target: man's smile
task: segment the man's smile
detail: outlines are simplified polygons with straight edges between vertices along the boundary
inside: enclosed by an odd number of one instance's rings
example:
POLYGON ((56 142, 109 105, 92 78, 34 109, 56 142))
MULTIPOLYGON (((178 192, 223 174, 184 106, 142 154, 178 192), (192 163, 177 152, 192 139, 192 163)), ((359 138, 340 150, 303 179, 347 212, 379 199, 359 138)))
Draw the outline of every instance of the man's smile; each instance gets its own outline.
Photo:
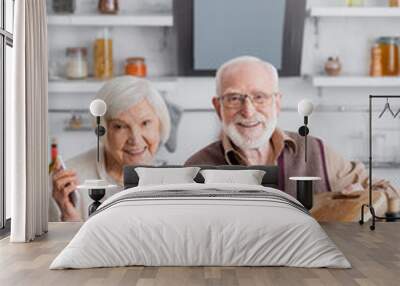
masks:
POLYGON ((262 123, 258 121, 256 122, 252 122, 244 123, 242 122, 236 123, 239 127, 246 128, 252 128, 257 127, 262 124, 262 123))

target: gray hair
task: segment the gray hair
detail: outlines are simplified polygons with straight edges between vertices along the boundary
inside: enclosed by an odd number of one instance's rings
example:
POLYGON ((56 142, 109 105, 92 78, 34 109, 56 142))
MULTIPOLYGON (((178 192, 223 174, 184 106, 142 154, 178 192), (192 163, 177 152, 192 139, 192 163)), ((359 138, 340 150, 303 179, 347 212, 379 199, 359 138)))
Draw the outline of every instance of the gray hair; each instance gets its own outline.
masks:
POLYGON ((270 63, 253 56, 241 56, 232 59, 226 62, 219 67, 216 73, 216 92, 218 96, 220 96, 221 90, 221 84, 223 73, 230 68, 239 64, 256 63, 258 63, 264 66, 265 70, 270 73, 273 80, 276 86, 274 87, 278 92, 279 81, 278 72, 276 68, 270 63))
POLYGON ((107 111, 103 118, 107 121, 116 117, 117 114, 128 109, 143 99, 147 99, 151 106, 154 108, 155 112, 159 118, 161 127, 161 140, 163 144, 168 140, 171 129, 171 122, 169 112, 166 103, 156 88, 152 84, 150 81, 140 78, 127 75, 128 76, 123 76, 117 77, 105 83, 101 89, 96 93, 96 98, 104 100, 107 106, 107 111))

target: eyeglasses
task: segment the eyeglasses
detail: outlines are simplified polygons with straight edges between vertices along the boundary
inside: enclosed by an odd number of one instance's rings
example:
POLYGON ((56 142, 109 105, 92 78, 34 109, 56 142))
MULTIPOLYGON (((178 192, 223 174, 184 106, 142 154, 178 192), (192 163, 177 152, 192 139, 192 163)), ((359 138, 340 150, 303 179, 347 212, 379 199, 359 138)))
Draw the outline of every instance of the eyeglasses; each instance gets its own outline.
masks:
POLYGON ((259 92, 254 94, 250 94, 230 93, 219 97, 221 100, 224 107, 234 109, 240 109, 244 104, 246 98, 249 98, 253 105, 261 107, 270 104, 273 100, 274 96, 278 94, 278 93, 267 94, 265 93, 259 92))

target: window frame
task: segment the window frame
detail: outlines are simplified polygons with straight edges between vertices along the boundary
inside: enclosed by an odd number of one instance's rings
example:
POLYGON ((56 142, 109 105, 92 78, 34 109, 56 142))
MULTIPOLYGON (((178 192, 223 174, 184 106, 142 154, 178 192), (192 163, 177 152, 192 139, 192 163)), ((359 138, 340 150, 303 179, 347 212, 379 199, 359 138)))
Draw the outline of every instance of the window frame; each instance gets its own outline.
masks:
MULTIPOLYGON (((306 15, 306 0, 286 0, 286 4, 284 22, 283 40, 281 69, 278 71, 280 76, 286 77, 297 76, 301 75, 301 63, 304 31, 306 15), (293 43, 290 45, 284 43, 293 43)), ((215 76, 216 70, 202 70, 194 68, 194 0, 174 0, 173 5, 174 27, 176 27, 178 59, 178 76, 215 76)))
MULTIPOLYGON (((0 72, 0 116, 1 120, 0 125, 0 237, 10 232, 10 219, 6 219, 6 208, 5 167, 5 130, 6 126, 5 119, 6 81, 5 77, 6 75, 6 61, 7 57, 6 53, 7 47, 13 48, 13 34, 6 30, 6 0, 0 0, 1 9, 0 11, 1 15, 0 28, 0 57, 1 61, 0 72)), ((12 2, 13 8, 12 10, 14 14, 15 0, 7 0, 12 2)))

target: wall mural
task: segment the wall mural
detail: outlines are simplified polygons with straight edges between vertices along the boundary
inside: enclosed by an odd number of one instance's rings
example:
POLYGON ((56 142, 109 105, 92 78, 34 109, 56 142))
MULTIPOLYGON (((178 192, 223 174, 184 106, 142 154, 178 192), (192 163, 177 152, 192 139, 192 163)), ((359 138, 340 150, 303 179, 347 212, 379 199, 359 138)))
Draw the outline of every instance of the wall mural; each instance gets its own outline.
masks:
MULTIPOLYGON (((51 194, 49 212, 51 221, 85 221, 105 199, 120 193, 129 185, 124 177, 124 166, 167 166, 176 164, 186 166, 276 166, 260 178, 259 184, 276 188, 301 201, 316 219, 323 221, 358 221, 362 204, 368 202, 368 173, 364 163, 349 160, 331 147, 329 143, 313 135, 309 117, 313 111, 313 103, 300 97, 295 122, 288 131, 280 126, 280 115, 284 107, 279 81, 280 68, 270 64, 285 54, 284 46, 276 45, 274 59, 269 61, 267 56, 255 53, 231 50, 229 58, 223 59, 212 79, 214 87, 203 96, 202 107, 187 109, 174 101, 174 93, 161 88, 157 76, 164 74, 176 74, 177 70, 165 60, 174 49, 166 32, 155 31, 151 32, 160 41, 137 43, 149 49, 150 56, 126 54, 128 47, 115 40, 127 31, 98 28, 95 35, 88 36, 88 30, 82 30, 83 36, 62 35, 71 42, 69 48, 60 48, 61 37, 49 16, 49 80, 50 92, 58 94, 50 99, 50 153, 51 161, 49 167, 51 194), (72 86, 81 93, 90 93, 91 97, 61 99, 58 95, 71 93, 62 88, 72 86), (72 113, 62 131, 57 131, 56 125, 62 112, 72 113), (64 61, 59 60, 60 49, 66 53, 64 61), (159 70, 155 68, 154 60, 159 60, 159 70), (78 104, 81 108, 64 108, 78 104), (78 40, 87 43, 79 46, 78 40), (179 130, 185 126, 185 133, 179 130)), ((375 191, 373 202, 377 212, 395 214, 399 211, 399 192, 390 181, 376 179, 372 184, 375 191)), ((197 44, 203 63, 207 54, 197 44)), ((284 14, 285 5, 278 5, 281 12, 280 23, 284 14)), ((283 28, 272 33, 280 33, 279 39, 283 41, 283 28)), ((180 86, 180 97, 186 92, 184 87, 180 86)), ((167 21, 159 25, 173 25, 167 21)), ((213 66, 207 61, 207 69, 213 66)), ((91 9, 81 6, 79 10, 91 9)), ((300 70, 299 66, 292 70, 300 70)))

